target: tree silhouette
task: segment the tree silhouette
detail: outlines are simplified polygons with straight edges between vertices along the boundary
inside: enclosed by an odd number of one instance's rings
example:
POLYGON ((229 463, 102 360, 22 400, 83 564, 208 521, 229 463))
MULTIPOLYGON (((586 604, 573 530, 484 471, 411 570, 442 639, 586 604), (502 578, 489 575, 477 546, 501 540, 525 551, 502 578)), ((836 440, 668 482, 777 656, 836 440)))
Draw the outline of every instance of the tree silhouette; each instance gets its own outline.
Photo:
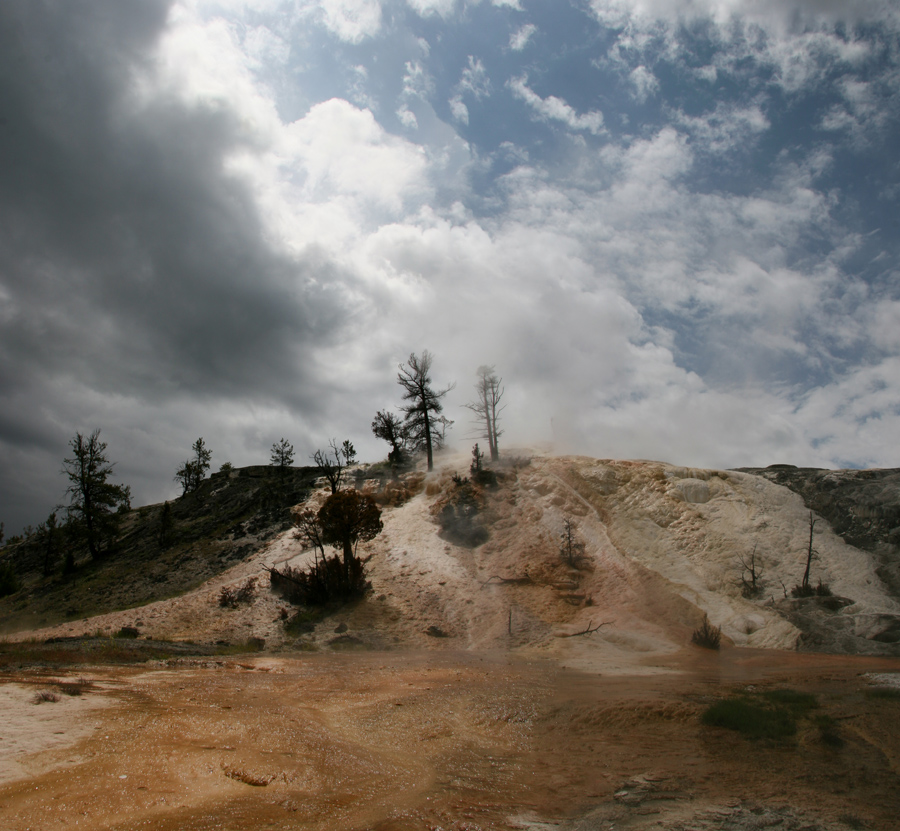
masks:
POLYGON ((186 461, 176 473, 174 478, 183 486, 182 496, 198 489, 205 476, 206 472, 209 468, 212 452, 205 444, 204 439, 200 436, 193 445, 194 457, 186 461))
POLYGON ((483 366, 476 371, 478 379, 475 385, 477 396, 475 401, 463 405, 475 413, 479 427, 478 436, 487 439, 491 461, 499 461, 498 440, 503 431, 498 428, 498 417, 504 407, 499 405, 504 392, 502 385, 502 379, 497 376, 493 366, 483 366))
POLYGON ((98 559, 108 549, 117 532, 118 522, 114 510, 121 505, 127 505, 129 494, 128 489, 108 482, 114 466, 106 456, 107 444, 99 439, 100 430, 96 429, 88 438, 78 432, 70 442, 72 457, 63 461, 63 473, 68 477, 70 484, 66 491, 71 500, 67 510, 70 517, 80 531, 92 557, 98 559))
POLYGON ((337 492, 328 497, 318 512, 317 517, 321 530, 323 542, 342 550, 345 572, 349 576, 355 557, 355 547, 360 540, 365 541, 371 540, 380 533, 383 527, 380 510, 372 497, 352 489, 337 492))
POLYGON ((281 438, 279 442, 273 443, 271 451, 270 464, 277 468, 280 478, 283 483, 287 470, 293 463, 294 459, 294 448, 286 439, 281 438))
POLYGON ((402 406, 407 441, 412 448, 418 450, 425 450, 427 459, 427 468, 430 472, 433 468, 433 448, 443 446, 446 430, 453 422, 441 415, 443 411, 442 398, 456 385, 452 384, 442 390, 434 390, 430 375, 432 355, 425 349, 420 356, 411 353, 407 363, 399 365, 398 382, 404 390, 403 399, 409 403, 402 406))
POLYGON ((356 452, 351 442, 346 439, 340 446, 333 437, 329 443, 329 450, 317 450, 311 457, 321 474, 329 483, 332 495, 336 494, 340 488, 346 467, 354 463, 356 459, 356 452))
POLYGON ((394 414, 386 411, 378 411, 372 423, 372 430, 375 436, 390 443, 391 447, 388 456, 388 461, 393 465, 401 465, 404 460, 404 449, 406 442, 405 430, 401 419, 394 414))

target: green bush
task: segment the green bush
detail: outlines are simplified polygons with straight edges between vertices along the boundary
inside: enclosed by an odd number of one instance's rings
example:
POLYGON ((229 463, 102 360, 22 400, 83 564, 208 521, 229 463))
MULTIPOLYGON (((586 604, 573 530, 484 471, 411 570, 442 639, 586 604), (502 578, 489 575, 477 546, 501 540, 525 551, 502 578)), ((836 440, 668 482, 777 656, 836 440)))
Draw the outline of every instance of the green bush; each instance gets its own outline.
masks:
MULTIPOLYGON (((704 724, 732 729, 752 739, 784 739, 794 735, 797 730, 797 721, 819 706, 814 695, 785 688, 756 692, 718 701, 706 710, 701 719, 704 724)), ((820 729, 824 742, 837 746, 842 742, 832 719, 825 715, 817 717, 816 722, 820 729)))
POLYGON ((818 707, 818 702, 814 695, 785 688, 763 691, 762 696, 774 705, 787 707, 797 713, 803 713, 811 709, 818 707))
POLYGON ((796 720, 792 712, 784 708, 771 708, 763 706, 744 698, 732 698, 716 702, 705 711, 701 719, 704 724, 734 730, 752 739, 783 739, 795 735, 797 729, 796 720))

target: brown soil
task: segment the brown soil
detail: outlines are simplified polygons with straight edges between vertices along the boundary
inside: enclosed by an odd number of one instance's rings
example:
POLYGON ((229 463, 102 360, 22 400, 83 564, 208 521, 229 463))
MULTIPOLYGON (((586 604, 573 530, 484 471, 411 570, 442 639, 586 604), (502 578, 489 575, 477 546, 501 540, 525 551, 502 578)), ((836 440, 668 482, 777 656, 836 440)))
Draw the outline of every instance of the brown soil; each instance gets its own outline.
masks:
MULTIPOLYGON (((104 669, 92 673, 84 701, 103 697, 108 707, 86 707, 55 732, 58 745, 17 757, 21 767, 0 789, 0 827, 20 830, 71 827, 98 829, 453 829, 460 831, 494 828, 641 829, 894 829, 900 809, 900 702, 867 696, 865 672, 900 672, 898 660, 807 655, 732 649, 717 654, 691 649, 673 656, 649 674, 603 676, 487 653, 401 653, 319 654, 304 658, 256 658, 241 662, 179 659, 154 670, 104 669), (810 721, 788 742, 751 741, 723 729, 702 726, 698 717, 711 700, 747 686, 788 688, 817 694, 821 712, 837 720, 840 745, 826 743, 810 721)), ((26 700, 49 683, 46 675, 25 674, 7 678, 6 692, 26 700)), ((61 704, 29 705, 42 714, 61 704)), ((0 740, 0 755, 12 736, 0 740)))

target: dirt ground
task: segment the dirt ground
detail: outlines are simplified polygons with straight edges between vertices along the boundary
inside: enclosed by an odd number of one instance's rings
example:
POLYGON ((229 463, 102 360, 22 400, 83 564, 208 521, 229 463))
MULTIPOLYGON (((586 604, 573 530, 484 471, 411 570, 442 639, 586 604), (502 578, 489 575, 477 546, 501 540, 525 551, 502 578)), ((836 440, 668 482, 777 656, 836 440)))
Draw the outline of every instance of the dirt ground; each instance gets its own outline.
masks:
POLYGON ((117 829, 453 829, 459 831, 486 829, 789 829, 896 829, 900 806, 900 701, 867 696, 871 681, 900 678, 898 660, 793 654, 732 648, 717 654, 691 649, 674 655, 650 672, 604 676, 563 669, 548 661, 528 661, 496 653, 448 652, 332 653, 290 658, 258 657, 237 662, 180 659, 152 669, 98 668, 86 674, 93 685, 77 698, 32 705, 34 695, 64 677, 35 672, 6 677, 0 691, 19 706, 15 721, 5 720, 0 746, 0 827, 14 831, 62 828, 117 829), (787 687, 816 694, 822 711, 837 721, 840 743, 825 743, 809 725, 786 743, 754 741, 700 723, 699 714, 716 696, 747 687, 787 687))

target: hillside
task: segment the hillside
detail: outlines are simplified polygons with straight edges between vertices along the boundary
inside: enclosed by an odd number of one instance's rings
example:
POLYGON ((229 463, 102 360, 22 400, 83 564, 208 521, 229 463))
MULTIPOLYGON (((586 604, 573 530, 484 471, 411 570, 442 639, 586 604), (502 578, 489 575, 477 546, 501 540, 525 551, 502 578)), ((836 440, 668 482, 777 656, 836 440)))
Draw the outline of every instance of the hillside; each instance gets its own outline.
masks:
POLYGON ((257 552, 277 534, 290 526, 289 507, 304 499, 316 477, 315 468, 293 468, 282 483, 268 466, 256 466, 212 475, 195 491, 169 502, 171 521, 163 533, 163 504, 144 506, 123 514, 116 548, 101 560, 93 562, 87 554, 74 547, 76 569, 64 574, 62 561, 69 546, 60 533, 50 556, 40 533, 23 542, 0 549, 0 562, 10 562, 22 587, 17 593, 0 598, 0 634, 80 619, 118 609, 126 609, 185 593, 257 552))
MULTIPOLYGON (((241 500, 232 498, 229 516, 217 515, 211 497, 252 478, 245 474, 209 484, 205 511, 216 532, 188 542, 126 578, 124 565, 116 578, 132 586, 120 596, 153 598, 154 574, 167 573, 165 589, 176 597, 97 617, 82 616, 32 634, 42 637, 69 636, 135 627, 146 637, 214 643, 263 639, 268 648, 331 649, 392 648, 513 649, 528 654, 552 656, 573 667, 632 666, 684 647, 706 613, 729 643, 739 646, 887 655, 900 655, 900 603, 891 577, 898 551, 887 531, 866 549, 849 544, 823 518, 816 523, 811 583, 828 583, 834 596, 792 599, 788 592, 802 577, 809 532, 809 503, 816 504, 815 481, 830 482, 828 476, 807 477, 804 495, 772 480, 784 475, 781 468, 754 472, 694 470, 657 462, 597 460, 584 457, 538 457, 499 467, 497 487, 475 488, 469 496, 475 507, 469 528, 438 523, 441 507, 460 498, 453 474, 466 475, 469 458, 446 456, 433 474, 409 473, 398 482, 361 471, 351 484, 373 493, 383 506, 384 533, 359 551, 367 560, 373 590, 363 601, 286 628, 287 605, 268 589, 266 566, 303 562, 307 556, 280 518, 266 523, 241 500), (584 559, 574 566, 564 563, 559 554, 560 535, 568 517, 584 545, 584 559), (222 586, 237 587, 254 578, 259 582, 253 602, 232 610, 217 603, 222 586), (742 597, 741 564, 753 555, 761 566, 760 594, 742 597), (603 627, 589 636, 570 637, 599 624, 603 627), (233 532, 238 514, 245 517, 238 533, 233 532)), ((888 481, 866 501, 868 514, 890 518, 896 490, 888 481)), ((830 475, 846 482, 872 483, 871 471, 844 471, 830 475)), ((308 471, 296 475, 297 490, 311 482, 308 471)), ((327 493, 321 488, 309 491, 313 505, 327 493)))

